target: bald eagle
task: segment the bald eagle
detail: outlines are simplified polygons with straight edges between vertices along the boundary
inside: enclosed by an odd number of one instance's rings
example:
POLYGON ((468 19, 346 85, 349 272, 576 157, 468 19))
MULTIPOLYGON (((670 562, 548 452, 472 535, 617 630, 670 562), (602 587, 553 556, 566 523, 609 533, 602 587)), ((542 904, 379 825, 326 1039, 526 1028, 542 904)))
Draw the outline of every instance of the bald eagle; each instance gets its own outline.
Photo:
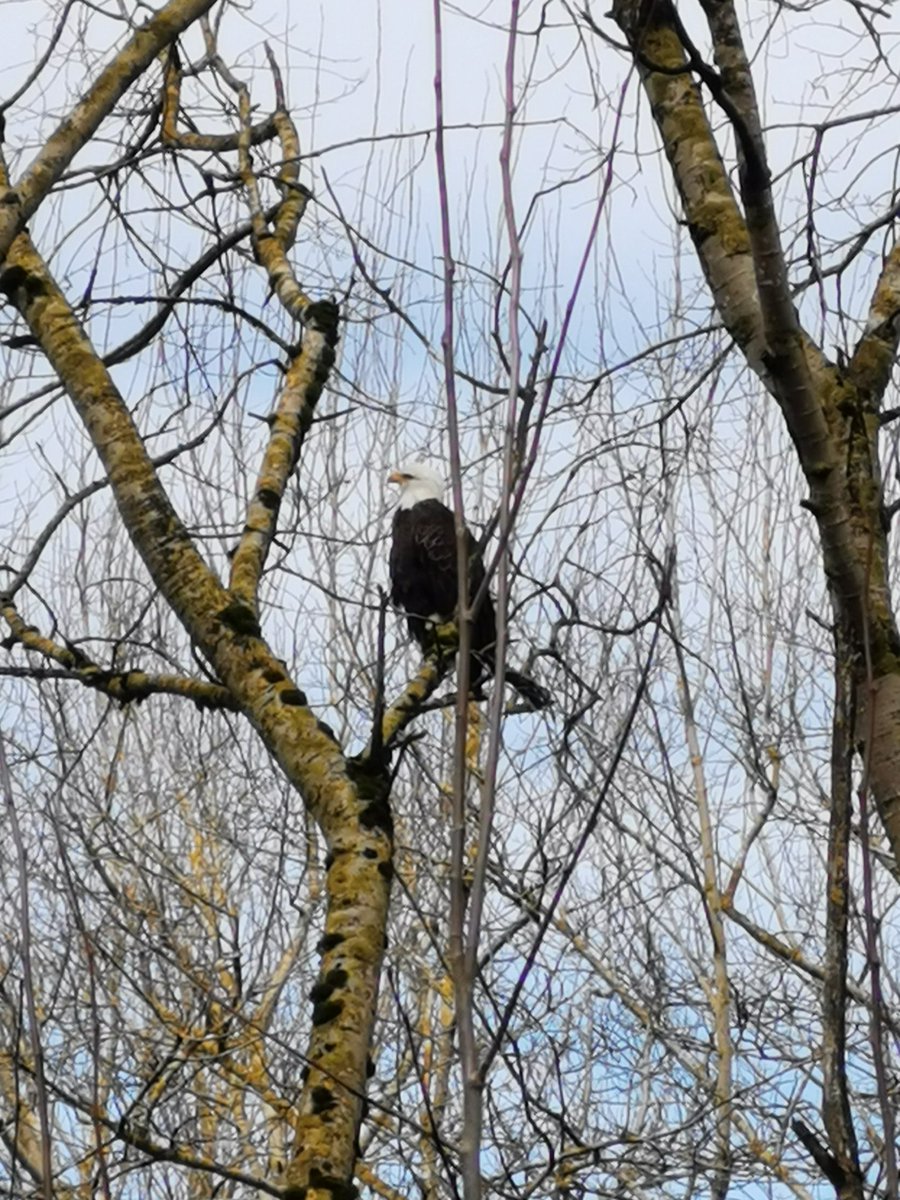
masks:
MULTIPOLYGON (((401 485, 400 503, 393 520, 393 537, 390 558, 391 597, 394 604, 405 610, 409 633, 425 652, 431 643, 430 628, 454 619, 458 597, 457 552, 453 512, 441 501, 445 486, 438 475, 424 464, 412 463, 390 475, 388 481, 401 485)), ((470 687, 478 696, 481 682, 495 672, 496 617, 493 600, 488 591, 472 619, 471 634, 470 687)), ((549 706, 551 697, 545 689, 526 676, 507 668, 505 678, 532 707, 539 709, 549 706)), ((485 566, 476 540, 468 529, 468 600, 473 601, 485 577, 485 566)))

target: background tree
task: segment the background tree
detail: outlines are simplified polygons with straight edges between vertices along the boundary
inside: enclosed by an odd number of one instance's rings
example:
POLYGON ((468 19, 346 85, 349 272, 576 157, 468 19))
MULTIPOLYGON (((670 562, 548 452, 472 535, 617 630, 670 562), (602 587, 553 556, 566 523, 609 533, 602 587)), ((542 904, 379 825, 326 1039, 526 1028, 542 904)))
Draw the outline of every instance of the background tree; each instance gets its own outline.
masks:
POLYGON ((610 17, 561 4, 305 10, 172 0, 139 25, 118 6, 33 3, 11 30, 6 95, 0 286, 4 293, 2 695, 5 803, 0 1184, 10 1195, 347 1195, 352 1183, 381 1195, 894 1196, 898 637, 889 591, 897 441, 887 394, 897 346, 894 31, 880 5, 617 2, 610 17), (479 706, 452 699, 446 656, 418 664, 394 615, 383 615, 390 468, 421 455, 449 464, 455 508, 487 541, 503 653, 554 692, 549 713, 518 711, 499 687, 479 706))

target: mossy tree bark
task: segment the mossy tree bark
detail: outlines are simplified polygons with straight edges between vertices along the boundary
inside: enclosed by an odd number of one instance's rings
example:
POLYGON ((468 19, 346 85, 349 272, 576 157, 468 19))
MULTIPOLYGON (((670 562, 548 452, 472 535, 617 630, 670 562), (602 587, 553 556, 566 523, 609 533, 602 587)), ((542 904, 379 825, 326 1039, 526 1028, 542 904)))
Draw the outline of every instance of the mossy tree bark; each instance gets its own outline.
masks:
MULTIPOLYGON (((22 621, 8 592, 1 600, 11 638, 66 667, 74 677, 124 702, 159 690, 186 696, 201 704, 241 712, 265 743, 321 830, 327 847, 327 905, 318 981, 312 993, 312 1031, 300 1057, 306 1066, 287 1120, 295 1138, 293 1154, 284 1171, 266 1183, 286 1196, 346 1196, 351 1189, 384 950, 392 868, 392 840, 386 743, 399 732, 443 674, 435 664, 428 665, 385 719, 385 734, 368 754, 352 761, 309 708, 305 694, 262 636, 258 611, 258 587, 284 491, 297 464, 316 405, 334 361, 340 312, 332 301, 311 301, 298 286, 287 257, 305 206, 306 194, 294 185, 299 159, 298 144, 277 83, 278 113, 254 133, 249 125, 247 97, 241 97, 242 132, 233 140, 241 155, 242 179, 250 196, 255 256, 301 330, 271 426, 269 443, 233 566, 231 587, 225 587, 201 555, 165 490, 126 403, 24 225, 124 92, 183 31, 210 8, 210 0, 173 0, 145 24, 110 62, 21 178, 13 184, 2 170, 6 201, 0 212, 1 289, 20 313, 74 405, 102 463, 124 525, 153 582, 212 669, 216 682, 104 674, 68 647, 59 646, 22 621), (253 138, 278 136, 285 156, 283 202, 270 223, 256 202, 247 149, 253 138)), ((176 140, 177 58, 173 52, 165 82, 165 134, 170 145, 176 140)), ((40 1137, 35 1124, 25 1122, 19 1139, 35 1163, 40 1156, 22 1142, 40 1137)), ((135 1132, 130 1144, 149 1149, 135 1132)))
POLYGON ((889 588, 887 531, 878 448, 882 403, 900 336, 900 246, 888 255, 873 293, 864 333, 847 362, 832 362, 801 325, 793 300, 776 214, 766 149, 752 76, 735 10, 730 0, 704 1, 716 66, 705 63, 687 33, 671 0, 616 0, 612 12, 631 49, 680 196, 687 225, 721 319, 750 365, 781 408, 810 492, 803 503, 816 521, 826 577, 857 692, 856 737, 864 755, 868 779, 896 861, 900 864, 900 637, 889 588), (703 87, 730 122, 737 148, 739 189, 736 193, 704 102, 703 87))
POLYGON ((844 1068, 847 979, 847 848, 849 843, 851 778, 848 757, 854 740, 863 757, 864 783, 873 793, 896 863, 900 863, 900 634, 891 601, 888 572, 888 524, 883 496, 878 444, 883 399, 900 336, 900 248, 895 247, 885 260, 873 294, 863 335, 847 362, 832 362, 802 325, 794 305, 753 79, 732 0, 702 0, 715 64, 706 63, 691 39, 672 0, 615 0, 612 14, 625 36, 646 93, 680 197, 686 222, 718 313, 748 363, 780 407, 810 493, 801 503, 815 519, 834 616, 835 673, 839 682, 835 721, 827 921, 826 985, 823 992, 824 1072, 822 1113, 830 1150, 799 1120, 793 1129, 842 1200, 862 1197, 862 1178, 844 1068), (708 103, 725 113, 734 139, 739 187, 735 189, 708 113, 708 103))

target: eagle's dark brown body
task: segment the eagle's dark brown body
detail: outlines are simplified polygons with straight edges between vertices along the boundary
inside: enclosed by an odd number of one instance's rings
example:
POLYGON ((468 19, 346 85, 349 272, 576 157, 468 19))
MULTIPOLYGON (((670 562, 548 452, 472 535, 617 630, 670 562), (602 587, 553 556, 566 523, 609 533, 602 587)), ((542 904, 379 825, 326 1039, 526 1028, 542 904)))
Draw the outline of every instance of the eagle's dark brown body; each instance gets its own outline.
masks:
MULTIPOLYGON (((458 598, 458 581, 455 526, 453 512, 438 499, 425 499, 396 511, 393 524, 393 538, 390 557, 391 594, 393 603, 405 610, 409 633, 426 653, 430 643, 429 627, 451 621, 455 616, 458 598)), ((471 623, 470 687, 477 695, 482 681, 495 673, 496 620, 494 602, 487 590, 471 623)), ((548 693, 528 677, 507 668, 506 679, 535 708, 546 707, 550 701, 548 693)), ((485 579, 484 563, 475 539, 468 530, 468 597, 471 604, 485 579)))

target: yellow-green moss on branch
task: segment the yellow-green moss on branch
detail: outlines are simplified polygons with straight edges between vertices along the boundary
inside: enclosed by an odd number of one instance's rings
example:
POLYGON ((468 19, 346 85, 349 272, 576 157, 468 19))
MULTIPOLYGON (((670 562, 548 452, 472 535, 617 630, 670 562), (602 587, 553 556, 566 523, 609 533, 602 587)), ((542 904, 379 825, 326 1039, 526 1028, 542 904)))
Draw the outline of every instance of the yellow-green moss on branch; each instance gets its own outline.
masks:
POLYGON ((40 151, 12 190, 7 185, 5 202, 0 203, 0 261, 6 255, 16 235, 33 215, 43 200, 124 93, 147 69, 158 55, 195 21, 212 7, 214 0, 170 0, 167 4, 145 22, 111 59, 80 101, 44 143, 40 151))
POLYGON ((270 426, 270 436, 239 544, 232 562, 230 585, 233 594, 256 612, 258 587, 264 564, 277 524, 277 519, 285 489, 297 462, 305 438, 312 423, 314 412, 334 360, 338 331, 338 308, 331 301, 324 301, 306 308, 306 326, 300 351, 291 361, 270 426))
POLYGON ((328 850, 326 938, 320 946, 322 978, 330 989, 326 1003, 315 999, 313 1027, 304 1059, 311 1065, 300 1102, 302 1131, 288 1175, 291 1188, 313 1199, 331 1197, 351 1181, 384 944, 391 876, 392 841, 385 770, 372 771, 365 780, 352 777, 340 746, 310 710, 305 696, 261 637, 253 610, 226 590, 196 550, 158 478, 127 408, 63 295, 25 233, 14 242, 0 284, 16 305, 62 381, 100 456, 125 525, 158 588, 304 800, 323 833, 328 850), (331 1091, 333 1102, 325 1103, 325 1091, 331 1091))

